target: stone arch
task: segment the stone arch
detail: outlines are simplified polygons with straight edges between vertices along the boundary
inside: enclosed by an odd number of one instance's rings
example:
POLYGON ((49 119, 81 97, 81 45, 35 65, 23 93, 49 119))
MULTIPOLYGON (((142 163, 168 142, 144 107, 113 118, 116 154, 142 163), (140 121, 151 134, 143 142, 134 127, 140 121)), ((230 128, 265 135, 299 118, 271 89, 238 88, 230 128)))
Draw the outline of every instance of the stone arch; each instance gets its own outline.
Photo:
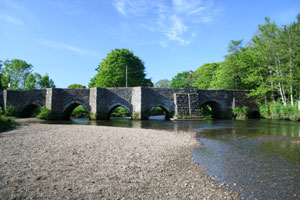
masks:
POLYGON ((207 105, 209 105, 212 110, 211 116, 216 119, 225 118, 226 114, 225 112, 224 114, 224 109, 222 108, 222 104, 216 100, 211 99, 213 100, 208 100, 204 102, 200 105, 200 109, 207 105))
MULTIPOLYGON (((165 119, 168 120, 172 117, 172 112, 168 107, 161 104, 157 104, 159 105, 153 106, 151 108, 149 114, 156 108, 159 107, 163 109, 165 113, 165 119)), ((149 116, 150 115, 146 116, 149 117, 149 116)))
POLYGON ((131 109, 127 106, 121 103, 115 103, 109 107, 108 110, 107 117, 105 118, 109 119, 110 117, 110 116, 115 109, 120 106, 126 109, 130 114, 131 116, 132 114, 132 109, 131 109))
POLYGON ((40 104, 35 102, 30 102, 32 103, 29 103, 24 106, 23 107, 20 112, 20 116, 25 118, 27 117, 31 117, 31 116, 33 112, 36 108, 40 108, 43 106, 41 105, 40 104))
POLYGON ((70 119, 70 116, 72 112, 76 107, 80 105, 83 106, 86 111, 90 112, 90 106, 80 101, 74 100, 76 101, 72 101, 65 105, 63 109, 63 119, 68 120, 70 119))

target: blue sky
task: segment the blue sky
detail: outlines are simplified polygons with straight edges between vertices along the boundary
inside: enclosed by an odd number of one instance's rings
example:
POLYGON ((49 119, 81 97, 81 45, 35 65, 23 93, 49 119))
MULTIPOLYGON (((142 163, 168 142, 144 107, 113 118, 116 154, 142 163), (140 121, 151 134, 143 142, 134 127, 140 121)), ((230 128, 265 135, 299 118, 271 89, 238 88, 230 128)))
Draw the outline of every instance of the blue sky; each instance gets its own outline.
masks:
POLYGON ((16 58, 24 60, 34 66, 34 71, 43 75, 47 72, 54 81, 57 87, 64 88, 73 83, 78 83, 87 86, 89 81, 96 73, 95 69, 111 50, 118 48, 127 48, 144 61, 146 69, 147 78, 151 78, 153 83, 166 78, 170 80, 179 72, 193 70, 206 63, 223 61, 230 41, 244 39, 245 42, 249 41, 256 31, 259 24, 263 24, 266 15, 280 25, 288 24, 296 20, 296 16, 300 11, 300 0, 168 0, 60 0, 0 0, 0 60, 12 59, 16 58))

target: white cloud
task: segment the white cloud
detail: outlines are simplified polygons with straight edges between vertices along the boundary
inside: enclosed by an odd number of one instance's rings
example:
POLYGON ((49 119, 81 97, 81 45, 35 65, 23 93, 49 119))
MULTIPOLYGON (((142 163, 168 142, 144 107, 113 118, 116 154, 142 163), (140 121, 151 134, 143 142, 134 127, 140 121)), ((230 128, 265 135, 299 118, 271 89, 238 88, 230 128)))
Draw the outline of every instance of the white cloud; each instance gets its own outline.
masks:
POLYGON ((3 6, 3 10, 5 10, 5 6, 6 7, 10 9, 10 15, 7 15, 6 13, 6 19, 7 21, 15 24, 22 25, 30 26, 37 28, 41 28, 41 24, 40 24, 39 20, 30 9, 27 8, 26 4, 21 1, 9 0, 0 0, 0 4, 3 4, 0 6, 3 6), (10 16, 13 14, 14 16, 18 16, 18 18, 10 16), (21 18, 22 20, 18 19, 21 18))
POLYGON ((151 3, 149 1, 145 0, 115 0, 114 4, 113 4, 114 6, 121 15, 126 16, 130 15, 137 16, 144 16, 149 8, 151 3))
POLYGON ((0 20, 4 20, 7 24, 8 23, 16 25, 24 25, 24 22, 21 20, 17 18, 16 18, 4 13, 0 13, 0 20))
POLYGON ((99 57, 100 55, 100 53, 93 51, 82 49, 78 47, 62 43, 48 40, 41 39, 43 40, 38 39, 40 40, 35 40, 39 43, 45 46, 52 47, 50 48, 55 48, 64 49, 75 53, 83 55, 87 55, 99 57))
POLYGON ((182 23, 180 19, 176 16, 174 14, 171 18, 172 23, 169 30, 167 31, 165 35, 171 40, 177 41, 182 45, 186 45, 190 43, 189 41, 185 40, 179 36, 188 30, 188 27, 182 23))
MULTIPOLYGON (((190 44, 192 38, 196 37, 195 31, 190 29, 196 24, 205 23, 211 23, 218 14, 223 10, 218 8, 215 5, 213 0, 172 0, 171 3, 168 3, 164 0, 154 0, 150 1, 142 0, 114 0, 114 6, 119 13, 126 18, 140 16, 139 21, 145 20, 142 24, 150 23, 151 31, 162 32, 168 41, 175 41, 182 45, 186 45, 190 44), (186 34, 188 30, 192 30, 194 34, 186 34), (153 27, 153 21, 156 21, 156 25, 153 27)), ((163 43, 159 42, 160 45, 166 47, 167 42, 163 43)), ((150 28, 144 28, 148 30, 150 28)))

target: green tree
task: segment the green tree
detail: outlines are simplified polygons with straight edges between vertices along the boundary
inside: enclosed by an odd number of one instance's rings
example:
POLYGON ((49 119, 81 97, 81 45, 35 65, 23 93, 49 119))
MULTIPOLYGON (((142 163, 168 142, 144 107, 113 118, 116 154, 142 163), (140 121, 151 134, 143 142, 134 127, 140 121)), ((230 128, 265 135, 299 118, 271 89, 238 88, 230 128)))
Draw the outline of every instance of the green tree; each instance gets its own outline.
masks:
POLYGON ((105 59, 101 62, 99 66, 96 70, 98 72, 95 77, 92 78, 89 84, 89 87, 122 87, 126 86, 126 69, 127 67, 128 87, 141 86, 147 86, 149 87, 153 85, 150 79, 146 79, 145 69, 144 64, 141 59, 136 56, 132 52, 127 49, 115 49, 109 53, 105 59))
POLYGON ((168 88, 169 84, 170 86, 170 81, 167 79, 163 79, 158 81, 154 84, 154 87, 159 88, 168 88))
POLYGON ((53 80, 48 77, 50 76, 46 73, 45 75, 41 77, 40 81, 38 82, 39 86, 39 88, 54 88, 56 87, 53 80))
POLYGON ((185 72, 179 73, 174 77, 173 77, 169 86, 169 88, 187 88, 191 87, 190 74, 190 72, 186 71, 185 72))
POLYGON ((201 89, 211 89, 212 87, 212 82, 215 78, 217 69, 220 67, 220 63, 210 63, 200 66, 193 74, 193 84, 196 88, 201 89))
POLYGON ((69 88, 87 88, 85 86, 78 84, 72 84, 67 87, 69 88))
POLYGON ((17 59, 12 59, 14 60, 6 60, 4 63, 4 68, 2 71, 2 76, 3 74, 1 81, 2 85, 7 88, 9 86, 10 89, 15 90, 24 90, 25 88, 26 81, 27 77, 32 71, 32 65, 25 62, 25 61, 17 59), (7 84, 11 83, 10 84, 10 85, 7 84))
POLYGON ((0 89, 3 89, 2 82, 3 81, 1 81, 3 76, 2 73, 2 62, 0 59, 0 89))

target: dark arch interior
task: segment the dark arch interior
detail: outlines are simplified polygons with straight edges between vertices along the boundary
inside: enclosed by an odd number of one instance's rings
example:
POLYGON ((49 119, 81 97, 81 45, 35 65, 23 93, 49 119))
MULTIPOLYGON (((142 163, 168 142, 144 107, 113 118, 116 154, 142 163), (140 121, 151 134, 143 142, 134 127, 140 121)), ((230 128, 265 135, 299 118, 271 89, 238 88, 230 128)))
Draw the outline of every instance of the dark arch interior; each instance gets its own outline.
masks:
POLYGON ((205 118, 209 118, 218 119, 222 118, 222 113, 221 106, 216 102, 213 101, 209 101, 205 103, 200 106, 200 112, 205 118))
POLYGON ((153 117, 153 119, 156 119, 156 116, 158 120, 159 119, 158 116, 164 116, 165 121, 166 120, 169 120, 170 119, 170 115, 168 111, 163 107, 161 106, 157 106, 159 107, 154 107, 156 108, 152 109, 149 115, 150 118, 153 117))
POLYGON ((252 113, 251 111, 249 118, 254 119, 260 119, 261 117, 260 113, 258 112, 260 111, 253 111, 252 113))
POLYGON ((88 118, 89 116, 88 117, 88 112, 81 104, 77 103, 74 103, 72 104, 68 107, 66 109, 64 113, 64 119, 68 120, 72 117, 79 118, 88 118))
POLYGON ((31 117, 36 117, 34 116, 38 114, 38 112, 39 106, 38 106, 34 104, 29 104, 31 105, 27 105, 22 111, 21 110, 20 117, 26 118, 31 117))
POLYGON ((109 111, 107 119, 115 118, 119 118, 130 119, 132 118, 130 111, 129 111, 124 107, 120 105, 118 105, 114 107, 109 111))

